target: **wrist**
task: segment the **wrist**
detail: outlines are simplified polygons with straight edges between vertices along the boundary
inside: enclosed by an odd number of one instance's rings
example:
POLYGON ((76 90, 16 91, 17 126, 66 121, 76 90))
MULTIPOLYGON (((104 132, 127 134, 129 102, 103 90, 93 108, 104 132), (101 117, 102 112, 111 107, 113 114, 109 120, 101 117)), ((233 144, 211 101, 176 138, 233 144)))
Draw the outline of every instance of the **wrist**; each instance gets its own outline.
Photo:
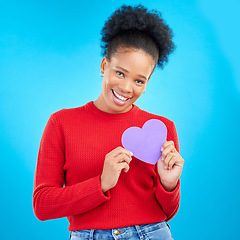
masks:
POLYGON ((100 179, 101 181, 101 188, 103 193, 105 194, 105 191, 106 193, 109 189, 106 187, 102 178, 102 175, 100 179))
POLYGON ((165 190, 169 192, 172 192, 176 187, 178 183, 178 179, 176 182, 171 183, 164 181, 161 180, 161 183, 165 190))

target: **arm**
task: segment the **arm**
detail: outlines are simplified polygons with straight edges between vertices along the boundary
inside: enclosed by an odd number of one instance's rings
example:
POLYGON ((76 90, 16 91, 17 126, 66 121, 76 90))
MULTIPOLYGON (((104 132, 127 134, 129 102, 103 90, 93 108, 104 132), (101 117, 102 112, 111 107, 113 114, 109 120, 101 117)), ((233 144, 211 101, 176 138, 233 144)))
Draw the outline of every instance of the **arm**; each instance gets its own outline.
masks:
POLYGON ((179 179, 177 185, 174 190, 170 192, 164 189, 164 188, 160 181, 159 175, 157 175, 157 185, 155 193, 156 198, 161 207, 165 214, 166 214, 167 218, 166 220, 169 221, 177 212, 179 208, 180 200, 180 181, 179 179))
POLYGON ((34 211, 38 219, 43 220, 51 219, 80 214, 91 210, 108 200, 110 197, 103 194, 101 184, 100 175, 79 183, 69 186, 64 186, 64 168, 65 160, 64 137, 61 133, 61 129, 57 124, 53 114, 49 120, 45 128, 40 145, 34 182, 33 205, 34 211))
POLYGON ((155 194, 158 201, 163 210, 167 216, 167 220, 173 217, 177 211, 179 207, 180 199, 180 181, 179 179, 181 174, 184 161, 179 153, 179 144, 176 130, 175 126, 172 121, 168 129, 168 140, 163 146, 162 151, 162 155, 159 160, 156 166, 157 176, 157 186, 155 194))

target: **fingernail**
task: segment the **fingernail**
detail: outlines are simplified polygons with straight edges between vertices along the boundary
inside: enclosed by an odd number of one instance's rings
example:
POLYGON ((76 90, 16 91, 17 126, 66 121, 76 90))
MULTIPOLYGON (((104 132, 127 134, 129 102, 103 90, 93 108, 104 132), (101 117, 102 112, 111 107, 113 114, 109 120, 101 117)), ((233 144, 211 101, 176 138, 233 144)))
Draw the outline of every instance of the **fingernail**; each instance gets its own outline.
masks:
POLYGON ((164 165, 164 169, 166 169, 167 171, 168 167, 164 165))
POLYGON ((161 161, 164 161, 164 159, 162 155, 160 158, 161 161))

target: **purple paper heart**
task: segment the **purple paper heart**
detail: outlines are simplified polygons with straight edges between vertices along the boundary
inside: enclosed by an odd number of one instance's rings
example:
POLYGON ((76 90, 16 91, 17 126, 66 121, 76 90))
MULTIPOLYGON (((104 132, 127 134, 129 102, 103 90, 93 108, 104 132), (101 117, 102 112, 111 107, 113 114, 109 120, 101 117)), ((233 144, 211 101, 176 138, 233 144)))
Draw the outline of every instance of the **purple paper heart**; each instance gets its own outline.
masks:
POLYGON ((162 145, 166 142, 167 136, 167 129, 164 123, 157 119, 153 119, 146 121, 142 128, 136 127, 131 127, 125 130, 123 134, 121 139, 123 147, 133 153, 133 156, 144 162, 152 164, 156 164, 162 154, 161 149, 162 145))

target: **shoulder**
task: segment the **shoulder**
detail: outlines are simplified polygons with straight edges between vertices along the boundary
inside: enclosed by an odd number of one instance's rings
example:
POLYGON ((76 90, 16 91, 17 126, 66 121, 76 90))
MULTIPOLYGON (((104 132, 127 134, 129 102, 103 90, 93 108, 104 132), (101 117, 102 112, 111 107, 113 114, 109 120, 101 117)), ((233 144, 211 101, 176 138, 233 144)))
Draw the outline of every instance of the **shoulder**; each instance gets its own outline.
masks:
POLYGON ((87 104, 82 106, 73 108, 68 108, 62 109, 51 114, 48 120, 46 127, 48 129, 55 129, 55 131, 59 133, 62 138, 66 134, 64 133, 72 132, 76 131, 83 126, 83 123, 88 122, 89 116, 89 112, 86 106, 87 104))
POLYGON ((65 108, 57 111, 51 114, 51 117, 56 118, 60 118, 71 115, 77 114, 82 107, 78 107, 74 108, 65 108))
POLYGON ((51 114, 50 119, 53 119, 55 121, 61 121, 73 119, 78 118, 78 117, 83 115, 86 114, 87 110, 86 108, 87 104, 82 106, 73 108, 65 108, 57 111, 51 114))

